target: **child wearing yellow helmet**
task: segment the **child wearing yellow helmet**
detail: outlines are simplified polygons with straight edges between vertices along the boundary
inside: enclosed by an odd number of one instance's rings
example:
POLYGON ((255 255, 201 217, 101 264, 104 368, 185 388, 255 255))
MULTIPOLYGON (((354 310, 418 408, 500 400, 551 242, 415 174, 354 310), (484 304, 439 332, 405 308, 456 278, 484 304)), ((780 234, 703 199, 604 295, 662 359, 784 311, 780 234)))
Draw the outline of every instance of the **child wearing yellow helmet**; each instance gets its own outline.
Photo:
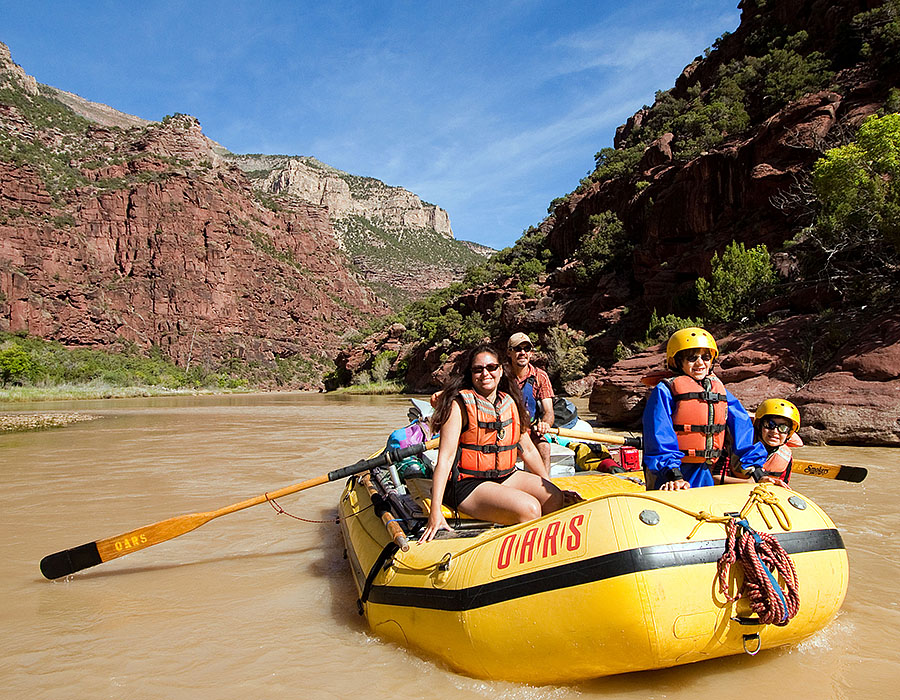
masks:
MULTIPOLYGON (((792 403, 784 399, 771 398, 761 402, 756 411, 754 421, 754 438, 764 446, 768 456, 762 467, 764 475, 760 480, 787 487, 790 480, 792 464, 792 455, 791 448, 803 446, 803 442, 796 432, 800 426, 800 418, 798 408, 792 403)), ((738 482, 746 480, 750 475, 742 466, 739 459, 731 453, 722 463, 722 474, 721 478, 723 482, 738 482)))
POLYGON ((744 465, 750 465, 745 471, 758 481, 765 475, 761 467, 767 456, 762 444, 755 441, 753 424, 748 413, 712 371, 718 354, 718 347, 712 335, 702 328, 690 327, 675 332, 669 339, 666 350, 666 365, 673 376, 660 379, 649 396, 643 415, 644 466, 649 488, 672 490, 714 485, 710 468, 724 453, 726 431, 730 438, 731 449, 744 465))
POLYGON ((763 466, 768 480, 786 486, 790 480, 792 464, 792 447, 800 447, 804 444, 797 433, 800 426, 800 418, 798 408, 789 401, 782 399, 767 399, 761 403, 756 412, 754 424, 757 438, 763 443, 769 456, 763 466))

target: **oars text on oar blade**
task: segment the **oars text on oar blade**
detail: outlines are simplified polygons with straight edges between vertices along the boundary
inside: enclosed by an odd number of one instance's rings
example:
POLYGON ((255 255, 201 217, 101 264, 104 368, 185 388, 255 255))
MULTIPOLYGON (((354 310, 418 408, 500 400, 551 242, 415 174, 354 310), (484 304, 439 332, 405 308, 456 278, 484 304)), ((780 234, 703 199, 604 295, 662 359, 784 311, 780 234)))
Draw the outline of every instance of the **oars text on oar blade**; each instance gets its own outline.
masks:
POLYGON ((191 531, 204 524, 214 517, 215 513, 210 512, 179 516, 134 530, 118 536, 93 542, 46 556, 40 562, 41 573, 48 579, 56 579, 142 549, 155 545, 191 531))

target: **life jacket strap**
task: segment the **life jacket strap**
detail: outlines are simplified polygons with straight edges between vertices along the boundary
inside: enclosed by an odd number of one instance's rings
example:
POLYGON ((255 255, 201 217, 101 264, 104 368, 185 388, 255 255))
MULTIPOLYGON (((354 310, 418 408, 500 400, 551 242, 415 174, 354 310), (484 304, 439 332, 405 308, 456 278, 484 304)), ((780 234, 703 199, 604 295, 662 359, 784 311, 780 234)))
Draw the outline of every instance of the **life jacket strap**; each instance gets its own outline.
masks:
POLYGON ((686 457, 699 457, 708 460, 714 460, 719 458, 723 454, 723 450, 717 449, 707 449, 705 450, 692 450, 682 451, 686 457))
POLYGON ((726 430, 726 425, 701 425, 677 424, 673 426, 677 432, 697 432, 707 434, 717 434, 726 430))
POLYGON ((499 479, 510 475, 516 471, 515 467, 507 469, 478 470, 474 470, 458 467, 459 474, 483 479, 499 479))
POLYGON ((478 421, 477 423, 479 428, 490 430, 495 432, 499 432, 502 429, 512 424, 513 420, 511 418, 504 421, 478 421))
POLYGON ((488 454, 495 454, 518 449, 518 444, 507 445, 489 444, 484 445, 466 444, 462 443, 459 448, 476 451, 488 454))
POLYGON ((674 400, 683 400, 696 399, 708 403, 717 403, 727 401, 727 395, 718 393, 711 391, 704 391, 700 392, 690 392, 674 395, 674 400))

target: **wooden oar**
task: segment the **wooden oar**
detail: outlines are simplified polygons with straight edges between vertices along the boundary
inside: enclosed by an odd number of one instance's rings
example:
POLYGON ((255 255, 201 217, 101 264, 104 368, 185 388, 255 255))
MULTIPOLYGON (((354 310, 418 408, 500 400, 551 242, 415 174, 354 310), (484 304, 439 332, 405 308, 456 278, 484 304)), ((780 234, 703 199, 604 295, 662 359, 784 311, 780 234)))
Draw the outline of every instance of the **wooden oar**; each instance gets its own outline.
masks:
POLYGON ((547 432, 551 434, 556 434, 564 437, 591 442, 598 442, 633 447, 641 449, 642 441, 640 437, 626 437, 597 433, 571 430, 563 428, 550 428, 547 432))
POLYGON ((796 458, 793 458, 792 472, 802 474, 857 483, 862 482, 868 474, 867 469, 863 467, 822 463, 807 461, 796 458))
MULTIPOLYGON (((863 481, 867 475, 867 469, 863 467, 843 465, 837 465, 813 462, 794 458, 792 471, 796 473, 856 483, 863 481)), ((548 432, 554 434, 579 440, 599 442, 637 447, 641 449, 641 437, 624 437, 564 429, 551 428, 548 432)))
POLYGON ((285 496, 380 466, 396 462, 438 446, 439 437, 425 443, 386 451, 379 455, 333 471, 315 478, 270 492, 212 511, 178 516, 133 530, 124 534, 86 544, 46 556, 40 562, 41 573, 48 579, 55 579, 175 538, 191 531, 216 518, 285 496))

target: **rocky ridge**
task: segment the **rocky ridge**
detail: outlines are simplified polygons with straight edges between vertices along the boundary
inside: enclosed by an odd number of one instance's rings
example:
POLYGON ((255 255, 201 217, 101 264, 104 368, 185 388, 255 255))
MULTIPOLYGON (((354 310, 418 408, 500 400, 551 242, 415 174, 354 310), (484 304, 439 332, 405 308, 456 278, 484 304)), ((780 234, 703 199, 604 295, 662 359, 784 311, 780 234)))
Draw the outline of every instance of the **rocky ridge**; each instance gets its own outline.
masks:
POLYGON ((196 118, 180 115, 142 126, 105 126, 79 117, 41 90, 8 57, 8 50, 0 54, 0 303, 0 330, 27 333, 73 345, 120 348, 131 343, 144 348, 156 345, 178 364, 201 363, 215 369, 233 357, 283 376, 282 385, 315 388, 344 335, 389 309, 349 268, 336 238, 326 207, 293 202, 274 211, 263 202, 242 171, 221 156, 221 148, 204 135, 196 118))
POLYGON ((423 201, 415 194, 401 187, 390 186, 374 178, 352 175, 310 157, 227 154, 227 158, 245 172, 255 188, 282 201, 295 201, 327 207, 341 249, 350 257, 363 278, 399 304, 414 299, 459 280, 469 266, 484 259, 493 251, 489 248, 455 240, 447 212, 438 206, 423 201), (391 289, 406 293, 389 293, 391 289))
POLYGON ((416 195, 403 188, 389 186, 376 179, 352 175, 327 165, 311 157, 247 156, 231 155, 230 159, 249 175, 256 187, 267 193, 290 195, 313 204, 327 207, 333 220, 340 220, 353 216, 362 216, 397 230, 412 229, 430 229, 447 238, 454 238, 447 212, 435 205, 424 202, 416 195))

